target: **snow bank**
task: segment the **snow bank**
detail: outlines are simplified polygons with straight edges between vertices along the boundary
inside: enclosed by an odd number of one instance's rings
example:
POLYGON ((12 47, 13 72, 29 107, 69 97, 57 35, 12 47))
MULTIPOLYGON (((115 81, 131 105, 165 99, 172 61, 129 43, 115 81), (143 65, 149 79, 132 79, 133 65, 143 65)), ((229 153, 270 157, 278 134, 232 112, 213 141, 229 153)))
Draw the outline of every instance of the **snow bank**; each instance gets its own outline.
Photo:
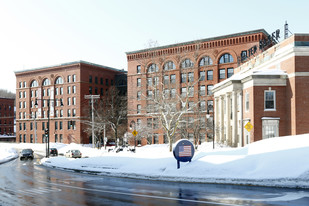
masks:
POLYGON ((0 144, 0 164, 8 161, 12 159, 14 159, 18 157, 18 152, 14 149, 11 147, 7 145, 4 145, 0 144))
POLYGON ((80 149, 83 155, 90 158, 70 159, 63 157, 54 157, 42 159, 41 163, 46 166, 100 173, 107 175, 131 177, 174 181, 224 183, 245 184, 290 187, 300 187, 309 188, 309 158, 306 157, 309 153, 309 134, 304 135, 274 138, 256 142, 242 148, 222 148, 212 149, 212 143, 205 143, 200 146, 191 162, 181 163, 180 169, 177 169, 177 164, 172 153, 168 151, 168 145, 152 145, 136 148, 136 153, 125 151, 118 153, 84 147, 72 144, 62 148, 63 151, 73 148, 80 149))

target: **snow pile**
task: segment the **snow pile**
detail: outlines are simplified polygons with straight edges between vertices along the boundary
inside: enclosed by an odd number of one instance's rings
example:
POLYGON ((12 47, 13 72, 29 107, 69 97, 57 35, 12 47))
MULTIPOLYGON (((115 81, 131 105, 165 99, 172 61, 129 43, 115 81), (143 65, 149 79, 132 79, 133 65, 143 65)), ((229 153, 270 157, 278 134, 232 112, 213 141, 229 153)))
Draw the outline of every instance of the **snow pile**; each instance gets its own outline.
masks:
POLYGON ((61 157, 45 158, 41 161, 43 165, 47 166, 99 173, 108 175, 154 179, 177 181, 244 184, 249 184, 271 186, 302 187, 309 188, 309 158, 307 158, 309 151, 309 134, 304 135, 274 138, 256 142, 242 148, 224 148, 212 149, 212 143, 206 143, 200 146, 191 162, 181 163, 180 169, 177 169, 177 164, 172 153, 168 151, 168 145, 153 145, 136 148, 136 154, 129 151, 123 151, 118 153, 95 149, 78 145, 69 145, 62 148, 64 151, 72 147, 80 149, 83 154, 90 158, 72 159, 61 157))
POLYGON ((8 161, 12 159, 14 159, 18 157, 18 152, 16 150, 9 146, 0 144, 0 164, 8 161))

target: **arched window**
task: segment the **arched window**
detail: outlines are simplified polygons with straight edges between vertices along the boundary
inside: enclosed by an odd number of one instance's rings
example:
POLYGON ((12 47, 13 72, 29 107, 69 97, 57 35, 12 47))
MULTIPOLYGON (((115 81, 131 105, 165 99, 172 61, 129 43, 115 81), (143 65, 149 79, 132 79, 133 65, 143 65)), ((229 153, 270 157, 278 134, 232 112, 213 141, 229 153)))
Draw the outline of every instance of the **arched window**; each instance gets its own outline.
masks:
POLYGON ((55 82, 55 84, 63 84, 63 79, 60 77, 58 77, 55 82))
POLYGON ((164 66, 164 70, 172 70, 176 69, 176 68, 175 64, 171 61, 169 61, 165 63, 164 66))
POLYGON ((43 86, 46 86, 50 85, 50 80, 48 79, 44 79, 43 84, 43 86))
POLYGON ((36 80, 33 80, 31 83, 31 87, 38 87, 38 84, 36 80))
POLYGON ((158 72, 159 70, 158 66, 156 64, 152 64, 148 66, 147 72, 149 73, 158 72))
POLYGON ((228 63, 230 63, 234 61, 232 55, 228 54, 230 53, 226 53, 222 55, 219 60, 219 64, 228 63))
POLYGON ((201 60, 200 59, 199 66, 206 66, 214 64, 213 63, 212 59, 208 56, 204 56, 201 60))
POLYGON ((193 63, 190 59, 185 59, 181 64, 181 68, 188 68, 193 67, 194 64, 193 63))

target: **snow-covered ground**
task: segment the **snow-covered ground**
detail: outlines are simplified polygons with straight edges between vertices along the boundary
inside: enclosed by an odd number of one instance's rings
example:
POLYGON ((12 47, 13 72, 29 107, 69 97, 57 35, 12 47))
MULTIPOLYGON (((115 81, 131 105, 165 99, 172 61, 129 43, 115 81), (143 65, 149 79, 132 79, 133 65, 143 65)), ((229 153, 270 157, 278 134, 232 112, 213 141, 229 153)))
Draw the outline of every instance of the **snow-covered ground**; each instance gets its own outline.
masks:
MULTIPOLYGON (((309 188, 309 134, 302 135, 273 138, 256 142, 242 148, 222 148, 212 149, 212 143, 205 143, 200 146, 196 152, 191 162, 181 162, 180 169, 177 169, 177 163, 172 153, 168 151, 168 145, 152 145, 136 148, 136 153, 125 151, 119 153, 102 150, 94 149, 76 144, 65 145, 65 144, 51 144, 51 147, 57 147, 60 154, 70 149, 80 149, 84 158, 78 159, 66 158, 62 156, 41 159, 41 163, 46 166, 89 172, 93 172, 99 174, 126 177, 161 180, 191 182, 217 183, 248 184, 265 186, 296 187, 309 188)), ((45 144, 9 144, 12 146, 22 148, 28 147, 33 148, 36 152, 45 151, 45 144)))
POLYGON ((12 147, 7 145, 8 144, 0 144, 0 164, 16 158, 18 157, 18 153, 17 150, 13 149, 12 147))

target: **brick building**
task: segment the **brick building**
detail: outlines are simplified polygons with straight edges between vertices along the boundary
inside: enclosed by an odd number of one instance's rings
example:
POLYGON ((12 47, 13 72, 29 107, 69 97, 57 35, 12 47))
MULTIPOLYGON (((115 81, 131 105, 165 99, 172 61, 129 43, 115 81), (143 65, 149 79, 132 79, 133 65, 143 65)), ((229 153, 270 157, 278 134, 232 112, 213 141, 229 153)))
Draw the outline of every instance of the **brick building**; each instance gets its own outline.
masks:
MULTIPOLYGON (((159 123, 156 114, 148 111, 149 103, 146 97, 152 94, 150 87, 158 82, 168 85, 171 96, 176 93, 180 95, 187 82, 198 81, 195 85, 192 97, 189 102, 198 104, 202 112, 202 116, 206 116, 208 105, 213 105, 213 100, 211 91, 214 85, 225 80, 234 74, 234 69, 238 66, 250 56, 255 55, 259 52, 258 46, 260 40, 265 38, 269 35, 263 30, 252 31, 193 41, 142 50, 127 52, 128 70, 128 125, 145 125, 154 130, 146 135, 149 143, 166 143, 162 126, 158 126, 159 123)), ((200 133, 200 141, 206 141, 207 131, 200 133)), ((145 137, 140 143, 144 145, 147 142, 145 137)), ((132 126, 127 129, 132 132, 132 126)), ((188 134, 189 139, 192 134, 188 134)))
POLYGON ((77 143, 89 143, 93 140, 84 131, 86 125, 81 121, 89 117, 89 111, 84 109, 90 107, 89 100, 84 98, 85 95, 97 95, 104 96, 111 85, 122 86, 126 91, 125 82, 126 72, 113 68, 82 61, 78 61, 52 66, 15 72, 16 78, 16 136, 17 142, 40 143, 45 142, 45 130, 49 127, 50 142, 77 143), (48 110, 50 115, 48 124, 48 110))
POLYGON ((232 77, 216 85, 213 90, 215 99, 215 109, 216 141, 226 142, 234 146, 242 146, 252 142, 273 137, 309 133, 309 117, 308 119, 309 108, 309 34, 295 34, 253 58, 236 69, 237 73, 232 77), (252 126, 251 128, 246 126, 249 121, 252 126))
POLYGON ((14 105, 15 99, 9 98, 0 98, 0 135, 15 136, 14 131, 14 105))

